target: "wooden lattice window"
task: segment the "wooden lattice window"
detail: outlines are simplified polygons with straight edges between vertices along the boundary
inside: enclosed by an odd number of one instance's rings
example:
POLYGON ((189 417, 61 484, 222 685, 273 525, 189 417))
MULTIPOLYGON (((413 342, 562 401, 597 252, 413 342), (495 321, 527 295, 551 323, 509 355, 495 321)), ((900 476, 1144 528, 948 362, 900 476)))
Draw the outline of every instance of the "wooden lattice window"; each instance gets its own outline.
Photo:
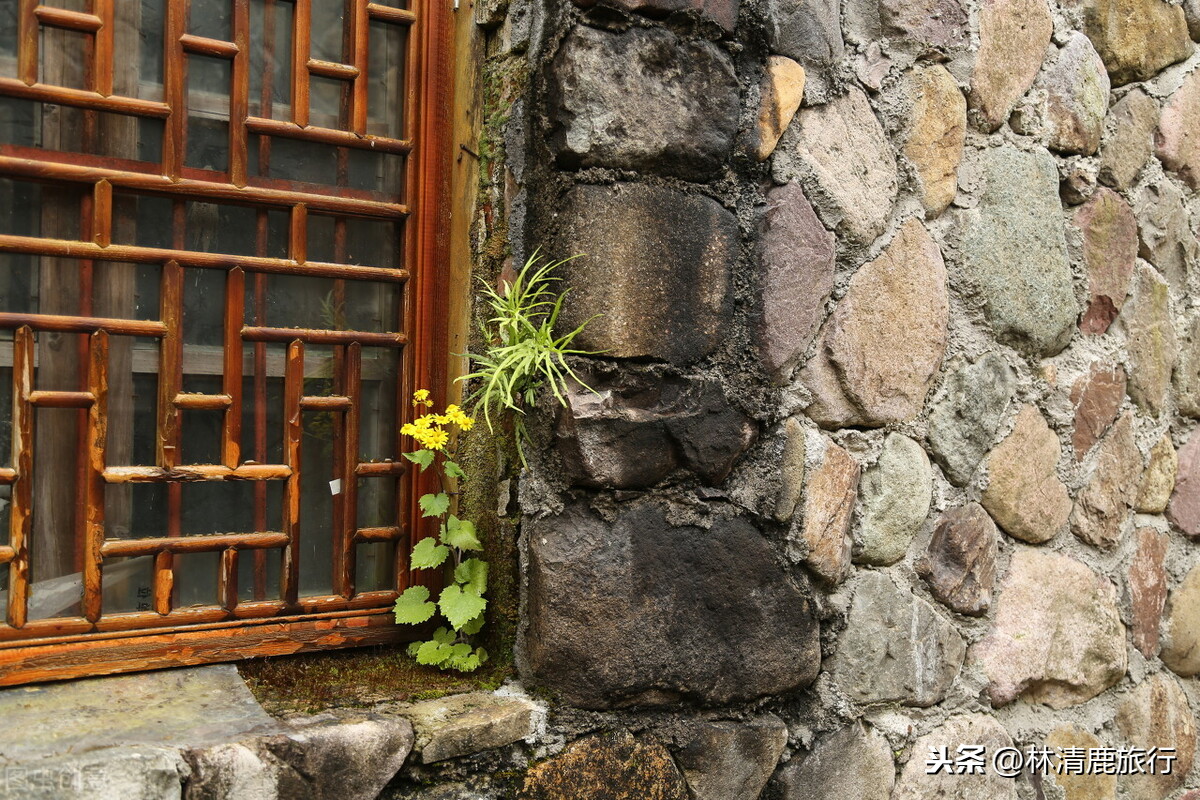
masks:
POLYGON ((444 273, 449 16, 440 3, 413 0, 0 0, 0 684, 391 641, 402 635, 387 613, 397 593, 415 579, 406 570, 409 541, 420 522, 411 502, 422 479, 404 468, 398 433, 413 388, 444 384, 444 273))

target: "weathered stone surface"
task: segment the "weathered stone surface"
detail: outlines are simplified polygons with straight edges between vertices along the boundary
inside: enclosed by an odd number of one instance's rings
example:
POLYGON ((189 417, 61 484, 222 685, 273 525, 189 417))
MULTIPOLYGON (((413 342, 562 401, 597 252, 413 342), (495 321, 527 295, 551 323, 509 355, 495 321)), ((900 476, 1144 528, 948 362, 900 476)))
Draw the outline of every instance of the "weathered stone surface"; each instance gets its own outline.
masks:
POLYGON ((912 747, 912 756, 904 767, 891 800, 1007 800, 1017 800, 1015 780, 1000 776, 993 768, 974 774, 954 774, 950 771, 943 770, 934 775, 927 774, 926 759, 928 754, 943 747, 951 754, 955 754, 960 746, 984 746, 987 753, 993 753, 1000 748, 1013 746, 1013 742, 1004 727, 993 718, 980 714, 954 716, 940 727, 919 738, 912 747))
MULTIPOLYGON (((715 22, 727 31, 732 32, 735 28, 740 4, 739 0, 603 0, 627 11, 641 14, 653 18, 662 18, 678 12, 692 12, 715 22)), ((572 0, 580 8, 592 8, 597 4, 597 0, 572 0)))
POLYGON ((1187 697, 1177 680, 1168 673, 1160 672, 1149 677, 1128 695, 1118 708, 1116 722, 1128 745, 1146 750, 1156 747, 1160 749, 1174 749, 1177 757, 1169 774, 1143 774, 1119 776, 1119 783, 1131 800, 1160 800, 1182 786, 1193 765, 1196 746, 1196 723, 1187 697))
POLYGON ((1101 187, 1070 219, 1082 236, 1083 258, 1088 271, 1089 302, 1080 322, 1080 331, 1091 334, 1104 333, 1123 307, 1136 261, 1139 245, 1137 221, 1130 206, 1116 192, 1101 187))
POLYGON ((627 732, 588 737, 574 742, 561 753, 529 769, 517 800, 577 800, 581 798, 594 798, 598 800, 688 800, 688 792, 682 776, 664 747, 654 742, 638 741, 627 732))
POLYGON ((775 768, 788 741, 788 731, 782 720, 772 714, 744 722, 722 721, 697 723, 687 733, 674 752, 676 762, 682 771, 694 800, 756 800, 775 768))
POLYGON ((1148 456, 1145 470, 1142 477, 1134 507, 1137 512, 1156 514, 1165 512, 1174 488, 1178 467, 1178 458, 1169 434, 1164 434, 1152 448, 1148 456))
POLYGON ((844 449, 823 437, 816 437, 824 446, 819 465, 810 471, 806 481, 803 517, 795 520, 789 533, 788 552, 795 559, 802 559, 821 580, 833 586, 844 580, 850 569, 851 557, 850 527, 860 474, 860 466, 844 449))
POLYGON ((1103 139, 1100 154, 1099 181, 1120 190, 1125 190, 1132 186, 1153 151, 1153 134, 1158 121, 1159 109, 1157 102, 1140 89, 1134 89, 1114 104, 1109 112, 1110 127, 1103 139))
POLYGON ((1193 70, 1174 93, 1167 100, 1162 112, 1155 138, 1156 154, 1166 168, 1177 175, 1194 190, 1200 188, 1200 71, 1193 70))
POLYGON ((188 774, 188 768, 177 750, 146 745, 93 750, 81 754, 10 765, 3 768, 4 780, 0 781, 0 799, 5 800, 179 800, 183 797, 182 784, 188 774))
POLYGON ((605 351, 609 358, 653 358, 684 365, 704 357, 720 343, 730 306, 728 294, 730 271, 740 249, 737 219, 713 200, 657 186, 621 183, 611 186, 578 185, 567 194, 561 214, 565 224, 557 248, 562 255, 587 254, 562 265, 557 273, 571 290, 563 306, 559 329, 567 332, 602 311, 573 342, 579 349, 605 351))
MULTIPOLYGON (((1180 676, 1188 677, 1200 674, 1200 564, 1192 568, 1180 583, 1170 592, 1170 606, 1166 614, 1165 642, 1162 651, 1162 661, 1180 676)), ((1165 585, 1161 589, 1165 594, 1165 585)))
POLYGON ((1130 597, 1133 643, 1148 660, 1158 654, 1160 624, 1167 595, 1167 577, 1165 571, 1165 559, 1170 538, 1153 528, 1139 528, 1136 533, 1136 550, 1129 566, 1127 579, 1130 597))
POLYGON ((969 481, 977 466, 991 446, 1016 389, 1016 374, 1003 358, 995 352, 988 352, 975 361, 960 366, 947 378, 941 397, 931 406, 928 435, 931 453, 953 483, 962 487, 969 481))
POLYGON ((796 417, 789 417, 784 424, 784 445, 779 467, 781 482, 780 493, 777 499, 774 514, 776 521, 785 522, 792 519, 802 498, 806 466, 806 434, 805 429, 796 417))
POLYGON ((771 51, 794 59, 811 72, 823 73, 843 58, 844 44, 841 31, 841 0, 767 0, 767 34, 771 51))
POLYGON ((1072 442, 1076 460, 1080 460, 1101 437, 1116 418, 1125 397, 1127 379, 1123 368, 1118 365, 1095 363, 1087 374, 1076 381, 1071 390, 1070 400, 1074 410, 1074 430, 1072 442))
POLYGON ((1071 517, 1072 532, 1084 542, 1105 549, 1115 546, 1119 541, 1139 486, 1143 464, 1141 455, 1134 437, 1133 411, 1125 413, 1114 425, 1099 447, 1094 460, 1092 474, 1079 493, 1071 517))
POLYGON ((931 501, 931 469, 928 457, 916 442, 900 434, 894 433, 888 435, 878 461, 863 473, 860 488, 862 509, 858 541, 855 548, 854 561, 875 565, 890 565, 904 557, 909 545, 928 514, 931 501))
POLYGON ((1009 535, 1030 543, 1040 543, 1050 540, 1065 526, 1071 513, 1072 505, 1066 488, 1057 476, 1056 468, 1060 455, 1059 441, 1035 406, 1026 404, 1018 414, 1014 429, 989 455, 986 462, 988 484, 980 501, 999 526, 1009 535))
POLYGON ((1025 101, 1019 106, 1012 120, 1013 128, 1024 134, 1040 136, 1050 149, 1063 153, 1091 155, 1099 148, 1109 98, 1110 82, 1103 62, 1086 36, 1072 31, 1053 61, 1041 71, 1025 101))
POLYGON ((514 743, 530 735, 532 731, 534 704, 520 697, 501 696, 486 692, 472 692, 416 703, 400 711, 410 720, 416 732, 415 749, 425 764, 477 753, 514 743))
POLYGON ((825 304, 833 288, 836 251, 835 237, 821 224, 799 184, 790 183, 768 191, 762 238, 762 319, 760 333, 765 364, 778 382, 785 382, 810 345, 824 316, 825 304))
POLYGON ((1126 672, 1125 631, 1116 602, 1116 591, 1110 582, 1073 558, 1057 553, 1019 547, 1013 555, 1008 575, 1002 581, 994 624, 985 639, 973 647, 972 657, 981 664, 989 680, 987 691, 993 705, 1002 706, 1020 697, 1059 709, 1085 702, 1117 683, 1126 672))
POLYGON ((1071 338, 1078 309, 1066 250, 1056 164, 1047 153, 1025 153, 1008 146, 987 149, 978 156, 986 184, 977 208, 964 212, 963 258, 966 273, 983 297, 986 316, 997 337, 1031 354, 1052 355, 1063 349, 1071 338))
POLYGON ((1166 278, 1171 287, 1180 294, 1186 293, 1189 272, 1200 257, 1200 245, 1190 223, 1183 192, 1168 180, 1158 183, 1146 184, 1139 188, 1134 198, 1134 207, 1139 223, 1139 255, 1154 265, 1166 278))
POLYGON ((860 243, 870 243, 885 230, 898 189, 898 173, 891 147, 864 93, 852 87, 846 94, 824 105, 801 109, 797 118, 796 152, 801 173, 825 223, 840 233, 860 243))
POLYGON ((1167 511, 1167 518, 1186 535, 1195 538, 1200 538, 1200 433, 1193 431, 1188 441, 1178 452, 1178 473, 1175 486, 1167 511))
POLYGON ((1186 316, 1184 339, 1179 350, 1178 359, 1175 367, 1173 379, 1176 403, 1180 413, 1196 418, 1200 418, 1200 309, 1186 316))
POLYGON ((706 180, 720 170, 732 150, 737 124, 739 101, 738 83, 729 57, 711 42, 682 40, 666 29, 632 27, 620 34, 579 25, 564 39, 550 71, 549 114, 555 126, 549 142, 559 165, 566 168, 611 167, 668 174, 691 180, 706 180))
POLYGON ((966 100, 953 77, 941 64, 913 69, 909 78, 910 112, 906 122, 906 132, 903 153, 915 168, 922 205, 930 216, 936 216, 947 208, 957 192, 957 172, 963 153, 966 128, 966 100))
POLYGON ((917 564, 917 571, 929 585, 933 595, 953 610, 966 615, 981 615, 990 607, 995 581, 998 532, 995 525, 983 507, 973 502, 964 506, 951 509, 943 513, 936 524, 927 552, 917 564))
POLYGON ((1131 297, 1120 317, 1128 336, 1128 361, 1130 369, 1127 391, 1130 397, 1140 408, 1156 416, 1165 410, 1172 372, 1177 355, 1176 337, 1170 314, 1168 285, 1152 268, 1144 264, 1138 264, 1133 278, 1131 297))
POLYGON ((865 570, 856 578, 846 628, 841 635, 829 666, 835 684, 855 702, 866 704, 895 702, 905 705, 928 707, 943 699, 960 670, 966 649, 964 641, 951 623, 942 617, 932 605, 916 596, 910 588, 897 586, 886 573, 865 570))
POLYGON ((847 39, 855 44, 870 45, 886 38, 890 49, 918 56, 935 53, 946 55, 966 47, 969 38, 967 14, 960 0, 845 0, 843 12, 847 39))
POLYGON ((556 433, 565 471, 572 483, 599 487, 642 488, 654 485, 677 468, 687 469, 711 486, 720 483, 757 436, 756 424, 732 406, 718 382, 629 370, 611 373, 585 370, 580 376, 591 389, 572 384, 566 395, 567 404, 559 409, 556 433))
POLYGON ((779 773, 774 782, 780 800, 825 800, 830 797, 845 800, 860 800, 889 797, 895 782, 893 758, 887 740, 877 732, 857 722, 821 738, 805 756, 793 758, 779 773))
POLYGON ((1169 181, 1141 185, 1134 198, 1134 207, 1139 223, 1139 256, 1153 264, 1166 278, 1171 287, 1181 294, 1186 293, 1188 277, 1193 265, 1200 257, 1200 245, 1190 223, 1183 192, 1169 181))
MULTIPOLYGON (((1117 784, 1116 775, 1094 774, 1068 774, 1064 769, 1064 774, 1049 772, 1049 780, 1062 789, 1065 800, 1115 800, 1117 784)), ((1058 727, 1046 737, 1045 745, 1058 751, 1068 748, 1081 748, 1086 751, 1102 748, 1103 744, 1100 739, 1089 732, 1075 726, 1058 727)))
POLYGON ((578 706, 593 708, 671 703, 683 697, 718 705, 788 691, 813 681, 820 662, 816 619, 806 592, 778 566, 767 540, 743 519, 716 519, 709 529, 670 526, 662 511, 646 505, 622 508, 610 525, 579 502, 558 514, 529 524, 528 627, 524 634, 528 675, 578 706))
POLYGON ((768 56, 765 74, 761 86, 760 106, 752 149, 757 160, 764 161, 773 153, 780 137, 787 128, 801 103, 805 82, 805 71, 798 63, 784 56, 768 56))
POLYGON ((919 414, 933 379, 939 369, 946 346, 949 304, 944 263, 939 248, 916 219, 907 221, 879 257, 861 267, 851 279, 846 293, 822 330, 817 344, 820 354, 801 373, 801 379, 815 395, 807 413, 820 424, 834 428, 857 423, 875 426, 907 421, 919 414))
POLYGON ((1167 66, 1186 59, 1193 52, 1183 10, 1162 0, 1084 0, 1084 31, 1094 44, 1106 66, 1114 87, 1150 78, 1167 66))
POLYGON ((980 43, 971 80, 970 105, 975 122, 986 131, 994 131, 1005 122, 1017 101, 1032 85, 1041 67, 1053 30, 1053 20, 1045 0, 983 0, 979 14, 979 29, 980 43))

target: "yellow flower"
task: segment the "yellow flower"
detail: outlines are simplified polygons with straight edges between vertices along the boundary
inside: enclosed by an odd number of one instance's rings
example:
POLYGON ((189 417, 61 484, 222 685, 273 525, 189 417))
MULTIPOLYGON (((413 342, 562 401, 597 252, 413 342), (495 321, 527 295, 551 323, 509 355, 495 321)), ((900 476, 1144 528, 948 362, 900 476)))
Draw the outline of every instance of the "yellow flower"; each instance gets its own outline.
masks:
POLYGON ((441 450, 447 443, 449 439, 449 435, 446 431, 439 429, 435 429, 426 432, 421 441, 425 449, 434 450, 441 450))
POLYGON ((456 423, 463 432, 471 430, 476 421, 470 416, 463 415, 456 423))
POLYGON ((415 425, 411 423, 407 423, 402 426, 400 432, 402 435, 415 436, 419 429, 415 425))
POLYGON ((416 430, 426 430, 430 428, 434 421, 432 415, 425 415, 414 420, 412 424, 416 430))
POLYGON ((430 390, 425 389, 419 389, 414 392, 412 401, 414 406, 429 405, 430 390))

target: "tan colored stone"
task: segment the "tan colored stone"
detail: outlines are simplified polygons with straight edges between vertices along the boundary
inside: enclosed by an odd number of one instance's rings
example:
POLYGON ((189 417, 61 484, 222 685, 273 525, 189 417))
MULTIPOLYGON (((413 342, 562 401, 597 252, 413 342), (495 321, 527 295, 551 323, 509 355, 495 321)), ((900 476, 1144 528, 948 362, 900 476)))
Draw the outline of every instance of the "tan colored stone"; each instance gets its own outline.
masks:
POLYGON ((1135 89, 1124 96, 1112 106, 1108 115, 1111 125, 1101 143, 1099 181, 1120 190, 1130 189, 1153 151, 1153 135, 1160 111, 1157 102, 1140 89, 1135 89))
MULTIPOLYGON (((1063 790, 1063 800, 1115 800, 1117 784, 1116 775, 1056 773, 1050 772, 1051 780, 1063 790)), ((1068 748, 1080 748, 1088 750, 1102 747, 1102 741, 1092 734, 1076 726, 1065 726, 1054 729, 1046 738, 1045 745, 1058 751, 1068 748)))
POLYGON ((945 268, 940 250, 918 220, 908 220, 879 257, 863 266, 853 275, 846 293, 820 334, 817 347, 822 351, 838 382, 830 382, 821 364, 813 364, 801 372, 801 379, 813 393, 815 401, 808 413, 820 424, 841 427, 851 423, 875 426, 908 421, 920 413, 933 380, 940 367, 946 346, 949 304, 945 268))
POLYGON ((1158 654, 1159 646, 1159 632, 1162 614, 1167 596, 1167 577, 1165 571, 1165 560, 1170 537, 1151 528, 1141 528, 1136 531, 1137 546, 1127 574, 1132 616, 1132 638, 1135 646, 1148 660, 1158 654))
POLYGON ((1128 391, 1130 397, 1140 408, 1157 417, 1165 409, 1168 389, 1177 354, 1176 337, 1170 314, 1168 284, 1155 270, 1144 264, 1139 264, 1135 270, 1132 295, 1121 315, 1128 337, 1128 352, 1130 368, 1128 391))
POLYGON ((428 764, 508 745, 529 736, 532 732, 534 706, 530 701, 515 697, 503 697, 487 692, 471 692, 420 702, 404 709, 400 712, 412 722, 416 735, 414 750, 420 753, 422 763, 428 764))
POLYGON ((947 208, 957 192, 957 171, 963 155, 966 125, 966 101, 953 76, 941 65, 913 69, 909 79, 912 106, 903 153, 915 167, 922 204, 929 215, 936 216, 947 208))
POLYGON ((1150 452, 1134 506, 1135 510, 1142 513, 1157 514, 1165 511, 1175 484, 1178 467, 1178 457, 1169 435, 1164 434, 1152 448, 1150 452))
POLYGON ((517 800, 579 800, 583 798, 604 798, 608 800, 687 800, 688 792, 684 779, 665 748, 656 743, 639 741, 625 731, 612 734, 591 736, 575 741, 559 754, 530 768, 525 776, 517 800))
POLYGON ((1164 663, 1180 676, 1189 677, 1200 674, 1200 564, 1189 571, 1179 585, 1171 591, 1166 616, 1163 646, 1161 656, 1164 663))
POLYGON ((1072 216, 1072 222, 1079 230, 1082 236, 1084 262, 1088 270, 1089 302, 1080 322, 1080 330, 1085 333, 1098 334, 1105 332, 1124 306, 1137 257, 1139 244, 1137 221, 1130 206, 1116 193, 1106 188, 1101 188, 1072 216))
POLYGON ((1195 310, 1185 318, 1185 337, 1180 350, 1173 377, 1177 405, 1180 413, 1195 418, 1200 418, 1200 310, 1195 310))
POLYGON ((779 467, 782 482, 774 513, 775 519, 781 523, 791 520, 802 498, 806 452, 806 433, 804 428, 795 417, 789 417, 784 424, 785 441, 779 467))
POLYGON ((1087 701, 1119 682, 1127 668, 1125 634, 1112 583, 1075 559, 1059 553, 1021 547, 1012 556, 1009 572, 1001 584, 994 623, 986 637, 972 648, 972 657, 981 665, 989 680, 987 691, 993 705, 1001 706, 1019 698, 1061 709, 1087 701))
MULTIPOLYGON (((944 769, 933 775, 927 774, 926 759, 930 753, 945 748, 952 759, 960 746, 983 746, 987 754, 995 753, 998 749, 1013 746, 1013 741, 1003 726, 993 718, 979 713, 953 717, 938 728, 919 738, 912 747, 912 755, 902 771, 890 800, 932 800, 939 797, 948 800, 1017 800, 1016 780, 1001 776, 990 767, 974 774, 957 774, 944 769)), ((838 800, 860 800, 846 796, 838 800)))
POLYGON ((1072 505, 1066 488, 1056 475, 1056 467, 1061 453, 1058 439, 1035 406, 1027 404, 1019 411, 1014 429, 986 458, 989 481, 980 501, 1005 532, 1014 537, 1030 543, 1040 543, 1050 540, 1065 526, 1071 513, 1072 505))
POLYGON ((1190 271, 1200 257, 1200 244, 1191 226, 1186 194, 1173 180, 1145 181, 1138 186, 1132 198, 1139 225, 1139 256, 1148 261, 1166 278, 1171 288, 1181 295, 1187 294, 1190 271))
POLYGON ((761 98, 756 131, 755 158, 760 161, 766 160, 774 151, 779 139, 787 128, 801 103, 805 82, 805 70, 800 64, 784 56, 773 55, 768 57, 766 71, 761 86, 761 98))
POLYGON ((1169 774, 1138 774, 1119 776, 1119 783, 1130 800, 1163 800, 1183 784, 1193 765, 1196 745, 1196 732, 1195 721, 1188 699, 1177 679, 1164 671, 1149 677, 1130 693, 1118 707, 1116 722, 1128 745, 1149 751, 1153 748, 1174 750, 1177 757, 1169 774))
POLYGON ((801 557, 817 576, 830 585, 840 584, 846 577, 851 565, 851 548, 850 527, 861 467, 844 449, 830 441, 823 439, 825 449, 819 466, 812 470, 806 482, 803 519, 793 524, 793 531, 800 528, 801 557))
POLYGON ((1053 30, 1052 16, 1045 0, 984 0, 979 11, 979 28, 980 44, 971 80, 970 105, 980 127, 987 131, 994 131, 1005 122, 1017 101, 1032 85, 1041 67, 1053 30))
POLYGON ((1175 173, 1193 190, 1200 188, 1200 70, 1193 70, 1178 89, 1169 97, 1163 109, 1155 138, 1156 154, 1166 168, 1175 173))
POLYGON ((1075 428, 1072 439, 1076 460, 1080 460, 1100 438, 1116 418, 1125 396, 1126 380, 1124 369, 1119 366, 1104 364, 1094 364, 1086 376, 1076 381, 1071 390, 1070 399, 1075 410, 1074 419, 1075 428))
POLYGON ((1148 79, 1166 67, 1191 56, 1192 47, 1183 10, 1162 0, 1084 0, 1084 32, 1092 41, 1104 62, 1115 87, 1148 79))
POLYGON ((1023 134, 1037 136, 1052 150, 1068 154, 1093 155, 1099 147, 1105 116, 1108 110, 1110 83, 1104 64, 1086 36, 1074 31, 1067 34, 1064 45, 1038 75, 1032 89, 1017 109, 1011 120, 1013 128, 1023 134))
POLYGON ((1137 492, 1142 471, 1142 458, 1134 437, 1133 411, 1123 414, 1099 446, 1093 465, 1093 471, 1088 481, 1079 492, 1071 519, 1072 532, 1084 542, 1103 549, 1109 549, 1118 544, 1137 492))
POLYGON ((1178 470, 1175 487, 1167 511, 1167 518, 1186 535, 1193 538, 1200 538, 1200 428, 1191 433, 1188 442, 1178 451, 1178 470))

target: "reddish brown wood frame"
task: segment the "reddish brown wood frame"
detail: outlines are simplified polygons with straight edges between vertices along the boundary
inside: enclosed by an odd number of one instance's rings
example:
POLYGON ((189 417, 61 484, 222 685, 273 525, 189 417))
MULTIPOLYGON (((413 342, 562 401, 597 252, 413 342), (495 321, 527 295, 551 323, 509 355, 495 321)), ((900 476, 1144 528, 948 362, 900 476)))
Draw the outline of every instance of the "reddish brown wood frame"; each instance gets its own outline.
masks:
MULTIPOLYGON (((160 319, 147 321, 81 316, 0 313, 0 328, 13 330, 13 461, 0 471, 0 482, 12 486, 9 546, 0 547, 0 567, 9 569, 8 619, 0 620, 0 685, 399 641, 406 637, 388 613, 398 590, 439 577, 408 574, 409 539, 427 526, 410 498, 432 488, 433 475, 417 475, 398 462, 359 462, 357 393, 362 345, 404 348, 398 398, 426 386, 441 400, 447 380, 446 265, 450 178, 451 12, 446 0, 413 0, 411 11, 362 0, 348 1, 348 64, 320 61, 309 56, 310 0, 293 0, 292 119, 285 121, 249 116, 249 0, 233 0, 231 42, 187 34, 188 0, 167 1, 163 103, 113 94, 113 0, 88 0, 85 13, 20 1, 18 13, 18 78, 0 78, 0 95, 165 120, 162 161, 157 165, 0 145, 0 177, 91 187, 83 202, 81 242, 0 234, 0 251, 79 259, 86 283, 94 260, 162 265, 160 319), (81 426, 77 545, 82 555, 83 593, 79 616, 39 620, 27 619, 34 415, 38 407, 85 409, 87 422, 81 426), (405 284, 402 333, 278 328, 244 325, 245 283, 273 273, 344 279, 354 278, 405 284), (250 133, 406 155, 407 204, 247 175, 247 146, 250 133), (298 592, 300 412, 311 408, 333 413, 343 442, 335 460, 345 488, 335 504, 334 593, 310 598, 298 592), (108 465, 105 450, 109 339, 113 335, 153 337, 160 341, 157 464, 145 467, 108 465), (290 212, 289 258, 237 257, 187 250, 180 232, 183 200, 228 201, 290 212), (223 391, 212 394, 182 393, 181 289, 186 270, 211 269, 227 271, 223 391), (286 343, 284 463, 268 464, 241 457, 242 343, 286 343), (224 175, 184 166, 186 126, 186 67, 189 53, 231 62, 229 169, 224 175), (404 221, 404 268, 373 268, 307 261, 304 248, 309 210, 404 221), (409 26, 403 139, 367 135, 368 23, 409 26), (178 524, 181 482, 199 480, 256 481, 256 533, 182 536, 178 524), (162 538, 105 539, 105 485, 128 482, 164 482, 168 487, 169 518, 177 521, 162 538), (112 244, 113 189, 153 193, 176 200, 176 228, 173 248, 112 244), (34 335, 44 331, 85 333, 86 391, 43 391, 34 385, 34 335), (153 610, 106 615, 101 592, 103 558, 153 556, 153 610), (39 34, 44 27, 83 32, 88 38, 87 90, 39 83, 39 34), (177 553, 220 552, 219 605, 183 608, 171 606, 177 553), (401 474, 401 525, 387 528, 359 528, 356 521, 355 477, 401 474), (181 410, 224 411, 220 464, 178 464, 181 410), (354 584, 356 543, 396 540, 396 586, 390 591, 357 592, 354 584), (310 74, 349 83, 346 130, 310 126, 308 106, 310 74), (264 553, 272 547, 283 550, 282 600, 238 600, 238 561, 253 557, 256 585, 263 581, 264 553), (304 395, 304 349, 314 344, 335 345, 335 396, 304 395), (265 480, 284 481, 283 530, 265 530, 265 480)), ((255 346, 255 375, 265 375, 265 346, 255 346)))

